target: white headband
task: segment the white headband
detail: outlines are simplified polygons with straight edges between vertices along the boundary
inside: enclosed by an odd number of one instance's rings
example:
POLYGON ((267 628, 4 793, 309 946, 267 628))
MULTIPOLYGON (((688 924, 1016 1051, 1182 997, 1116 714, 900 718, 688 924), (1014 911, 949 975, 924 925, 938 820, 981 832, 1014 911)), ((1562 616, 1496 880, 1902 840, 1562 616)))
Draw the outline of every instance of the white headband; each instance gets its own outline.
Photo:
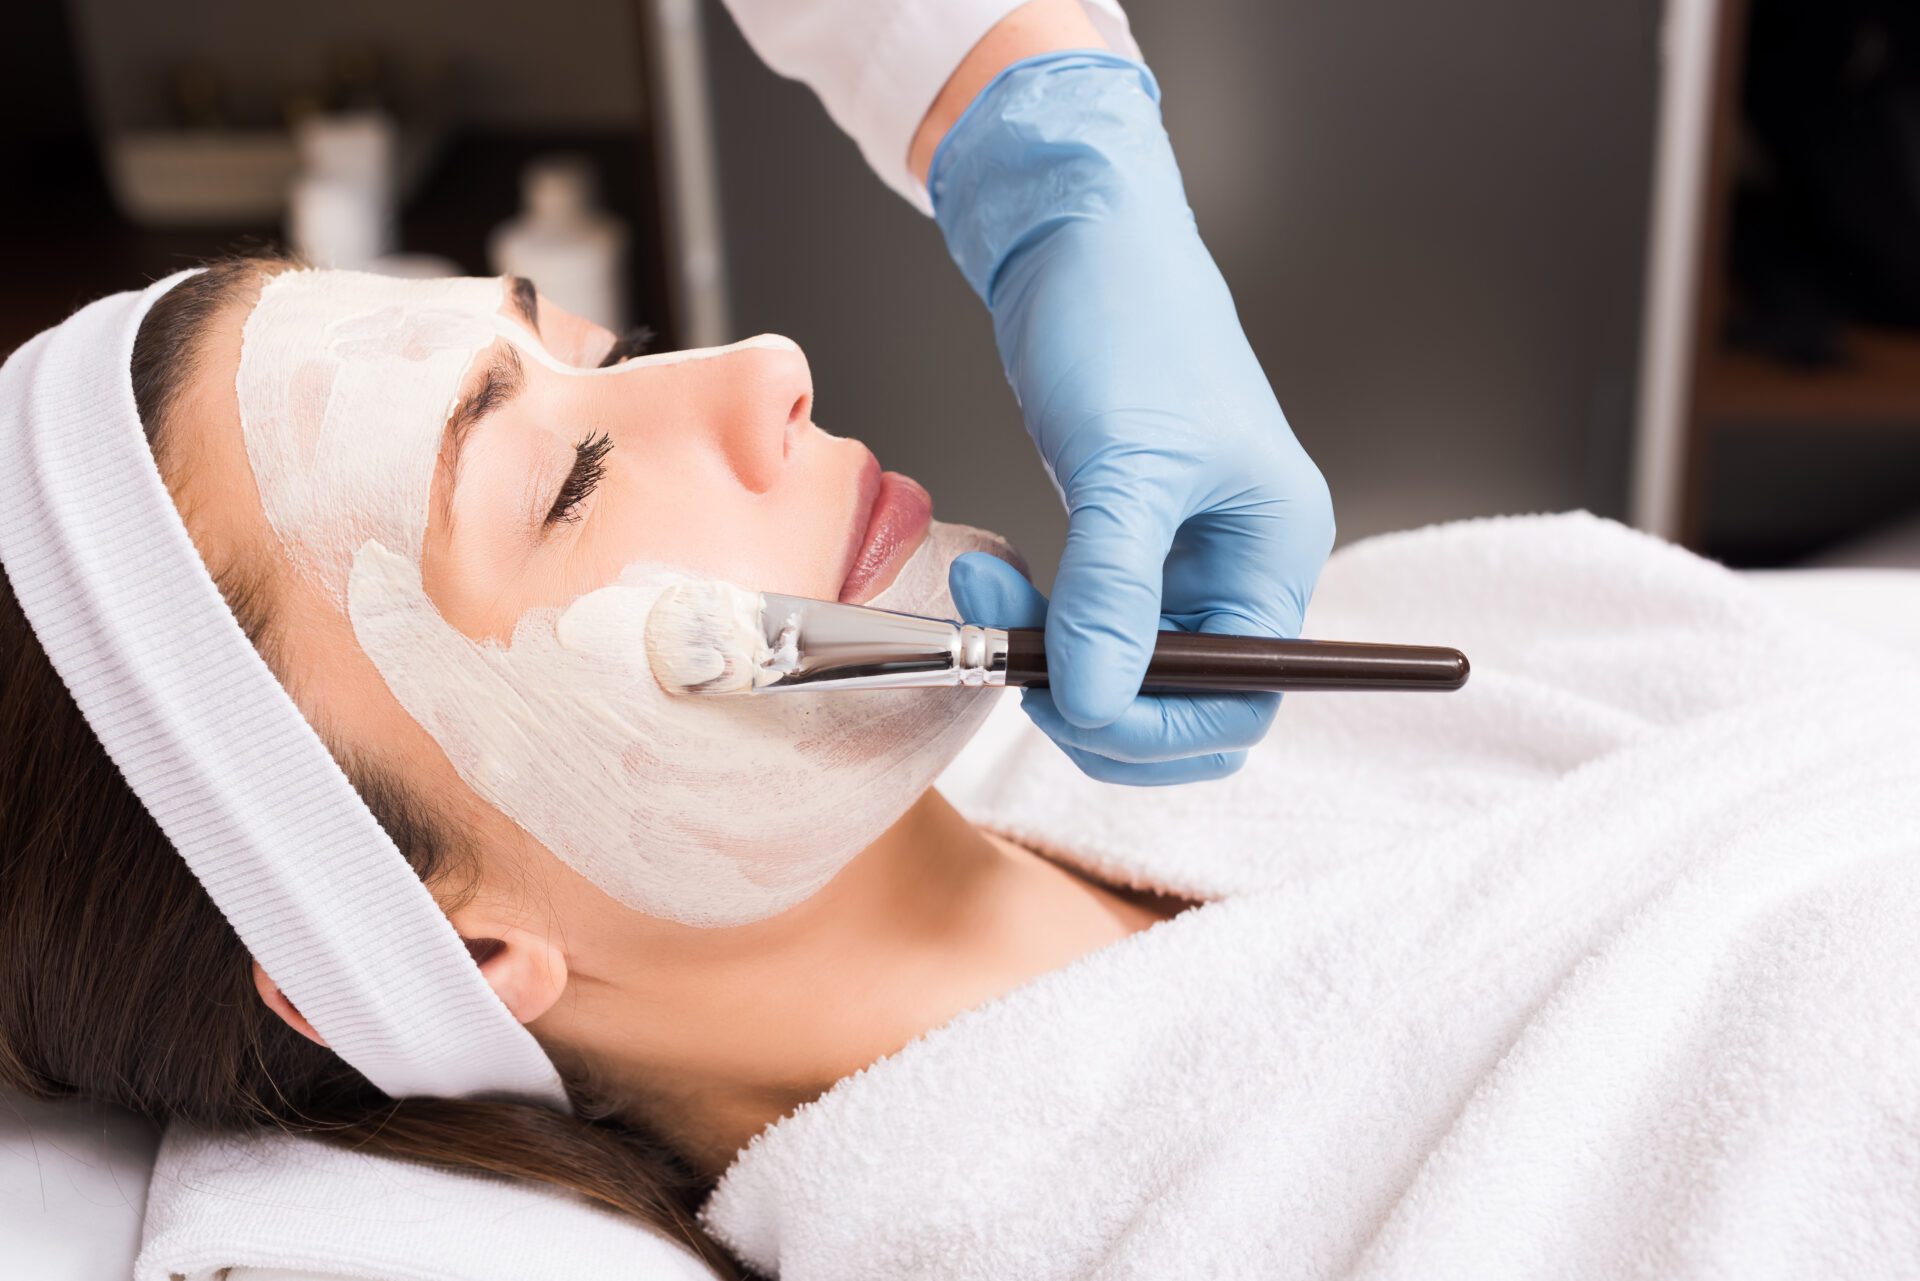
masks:
POLYGON ((24 345, 0 369, 0 560, 32 628, 90 725, 130 785, 268 975, 341 1057, 389 1096, 509 1097, 567 1108, 559 1077, 542 1048, 490 989, 454 929, 246 637, 223 601, 160 478, 132 396, 130 362, 138 326, 154 301, 192 272, 183 272, 148 287, 97 301, 24 345))

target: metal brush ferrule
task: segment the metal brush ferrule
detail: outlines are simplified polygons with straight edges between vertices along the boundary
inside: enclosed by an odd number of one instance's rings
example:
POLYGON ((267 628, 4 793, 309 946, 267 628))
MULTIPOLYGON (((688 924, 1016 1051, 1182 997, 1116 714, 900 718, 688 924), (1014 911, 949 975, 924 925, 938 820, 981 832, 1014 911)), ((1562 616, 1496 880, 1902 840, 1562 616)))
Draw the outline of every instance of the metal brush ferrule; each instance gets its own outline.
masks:
POLYGON ((769 656, 756 669, 755 692, 832 688, 877 689, 1006 684, 1008 638, 1005 630, 764 592, 761 620, 769 656))

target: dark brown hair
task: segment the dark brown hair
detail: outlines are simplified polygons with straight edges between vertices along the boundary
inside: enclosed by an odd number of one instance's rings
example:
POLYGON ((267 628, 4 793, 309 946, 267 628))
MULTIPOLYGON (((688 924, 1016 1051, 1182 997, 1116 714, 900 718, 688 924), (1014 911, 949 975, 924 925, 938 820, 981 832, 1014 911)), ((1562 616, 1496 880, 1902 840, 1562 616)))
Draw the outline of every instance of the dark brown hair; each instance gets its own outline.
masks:
MULTIPOLYGON (((529 1105, 427 1098, 389 1099, 334 1053, 307 1041, 266 1008, 253 988, 249 953, 114 767, 28 627, 9 584, 0 578, 0 1087, 43 1099, 78 1096, 125 1106, 153 1119, 228 1131, 271 1129, 303 1134, 368 1153, 543 1182, 631 1216, 692 1248, 724 1278, 742 1275, 736 1263, 698 1227, 694 1211, 711 1184, 638 1123, 617 1118, 573 1080, 576 1117, 529 1105)), ((183 393, 199 366, 209 323, 286 263, 266 258, 219 262, 158 300, 139 331, 131 366, 136 399, 157 459, 167 472, 183 393)), ((333 747, 364 799, 425 883, 443 891, 472 875, 475 852, 459 831, 368 760, 333 747)), ((210 568, 236 616, 271 665, 274 661, 271 577, 242 557, 210 568)))

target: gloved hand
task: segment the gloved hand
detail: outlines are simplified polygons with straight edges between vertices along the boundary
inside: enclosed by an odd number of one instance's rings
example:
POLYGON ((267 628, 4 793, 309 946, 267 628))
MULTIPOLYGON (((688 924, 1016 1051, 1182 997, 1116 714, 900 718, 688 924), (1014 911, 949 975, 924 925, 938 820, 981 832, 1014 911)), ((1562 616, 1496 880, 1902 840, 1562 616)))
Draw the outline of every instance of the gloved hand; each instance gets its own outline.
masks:
POLYGON ((936 216, 955 261, 992 313, 997 345, 1031 435, 1069 511, 1069 530, 1050 606, 1010 567, 978 554, 955 561, 950 587, 967 621, 991 625, 1045 625, 1051 691, 1030 691, 1026 710, 1089 774, 1115 783, 1181 782, 1230 774, 1271 725, 1278 695, 1139 696, 1156 628, 1294 637, 1333 536, 1331 504, 1323 477, 1298 444, 1240 327, 1229 292, 1197 232, 1159 114, 1157 86, 1144 66, 1106 53, 1050 53, 1009 66, 982 92, 937 149, 928 178, 936 216))

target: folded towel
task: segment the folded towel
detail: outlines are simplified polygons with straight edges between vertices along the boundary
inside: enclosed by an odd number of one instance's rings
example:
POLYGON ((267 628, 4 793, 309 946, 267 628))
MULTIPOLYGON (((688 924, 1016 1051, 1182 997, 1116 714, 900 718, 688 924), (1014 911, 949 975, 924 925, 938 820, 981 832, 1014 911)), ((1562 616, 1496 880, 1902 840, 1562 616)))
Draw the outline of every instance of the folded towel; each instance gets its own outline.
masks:
POLYGON ((1292 699, 1246 772, 1220 785, 1144 793, 1092 784, 1032 737, 960 798, 979 819, 1112 878, 1214 900, 1019 988, 851 1077, 763 1134, 735 1163, 705 1210, 709 1225, 754 1264, 785 1278, 1916 1276, 1920 1263, 1920 672, 1888 648, 1803 625, 1734 574, 1590 517, 1474 522, 1370 541, 1335 559, 1310 617, 1310 633, 1460 644, 1475 660, 1474 681, 1457 696, 1347 695, 1292 699))
POLYGON ((713 1281, 713 1273, 694 1256, 631 1220, 555 1190, 495 1177, 461 1173, 357 1153, 289 1135, 213 1136, 175 1125, 165 1135, 148 1196, 143 1244, 134 1281, 220 1281, 261 1268, 364 1281, 713 1281))

